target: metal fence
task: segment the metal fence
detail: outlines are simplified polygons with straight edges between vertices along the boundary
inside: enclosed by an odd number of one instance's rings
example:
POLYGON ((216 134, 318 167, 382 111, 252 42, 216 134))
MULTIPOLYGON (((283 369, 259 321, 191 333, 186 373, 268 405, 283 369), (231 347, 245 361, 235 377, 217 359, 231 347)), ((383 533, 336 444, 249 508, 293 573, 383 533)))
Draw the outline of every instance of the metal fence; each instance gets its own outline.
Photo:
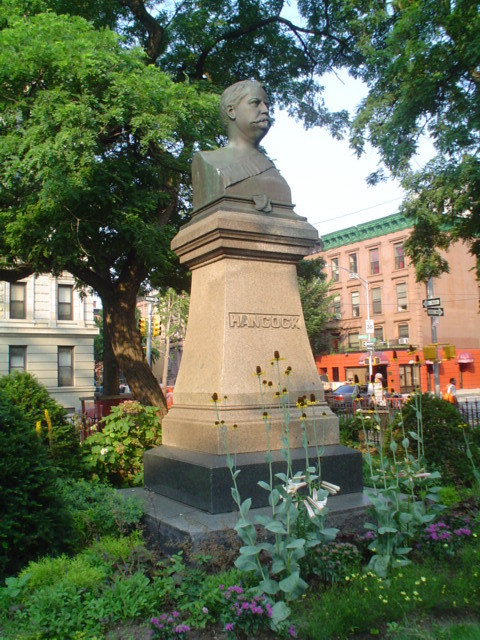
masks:
POLYGON ((480 399, 476 398, 471 399, 459 400, 458 408, 465 422, 469 424, 472 427, 480 427, 480 399))

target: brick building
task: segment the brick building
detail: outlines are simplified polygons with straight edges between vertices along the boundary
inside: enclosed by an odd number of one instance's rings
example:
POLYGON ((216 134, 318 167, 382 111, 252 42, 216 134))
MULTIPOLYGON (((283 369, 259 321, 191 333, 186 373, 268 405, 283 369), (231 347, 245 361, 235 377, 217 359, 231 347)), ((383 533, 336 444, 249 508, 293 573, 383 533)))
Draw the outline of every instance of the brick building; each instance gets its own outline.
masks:
MULTIPOLYGON (((374 221, 365 223, 323 236, 323 250, 311 257, 323 256, 331 283, 330 290, 334 318, 329 327, 332 338, 332 354, 316 357, 319 373, 326 373, 331 381, 342 381, 356 376, 360 382, 366 382, 368 375, 368 353, 365 347, 368 336, 375 345, 373 372, 381 371, 389 386, 397 391, 406 392, 419 385, 425 390, 433 390, 433 367, 431 361, 424 361, 422 348, 432 343, 431 320, 423 306, 423 300, 427 297, 425 284, 416 282, 414 269, 404 254, 404 244, 409 235, 411 224, 403 215, 396 214, 374 221), (367 318, 374 327, 367 327, 367 318)), ((444 316, 436 318, 440 381, 442 389, 451 377, 456 377, 459 388, 480 388, 480 286, 475 274, 475 260, 463 243, 459 242, 452 245, 445 255, 451 271, 432 281, 434 296, 440 298, 444 316), (442 347, 445 343, 456 346, 456 357, 447 361, 442 347)))

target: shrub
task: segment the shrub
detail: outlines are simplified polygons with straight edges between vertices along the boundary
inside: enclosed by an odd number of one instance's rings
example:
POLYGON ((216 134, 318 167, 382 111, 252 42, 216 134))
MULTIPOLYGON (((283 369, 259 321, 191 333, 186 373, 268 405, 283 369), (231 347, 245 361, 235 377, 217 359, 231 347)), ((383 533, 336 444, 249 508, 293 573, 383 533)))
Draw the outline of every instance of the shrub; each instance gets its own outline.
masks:
POLYGON ((114 489, 98 482, 87 482, 83 480, 64 481, 60 484, 62 496, 65 503, 72 515, 77 533, 77 539, 79 547, 84 547, 95 539, 107 535, 123 535, 127 534, 138 525, 143 515, 143 510, 139 501, 132 497, 123 497, 114 489))
POLYGON ((44 554, 55 554, 65 549, 72 534, 72 522, 58 494, 55 471, 51 462, 34 429, 12 405, 9 397, 0 389, 0 576, 14 573, 30 560, 34 559, 44 554))
POLYGON ((126 401, 113 408, 110 414, 102 419, 103 425, 102 432, 91 435, 83 442, 83 451, 85 463, 96 477, 109 482, 118 487, 141 485, 143 481, 143 456, 146 450, 161 444, 161 433, 157 407, 146 407, 135 401, 126 401))
POLYGON ((79 436, 74 425, 68 421, 65 409, 50 396, 45 386, 41 384, 30 374, 26 372, 15 372, 7 376, 0 378, 0 387, 13 405, 17 407, 32 428, 37 428, 42 442, 45 446, 59 474, 66 477, 76 477, 82 474, 79 436))
MULTIPOLYGON (((443 400, 427 394, 422 394, 416 404, 412 398, 405 406, 402 413, 404 425, 407 432, 416 430, 417 420, 417 406, 422 412, 423 440, 425 455, 429 468, 433 466, 441 473, 443 484, 471 485, 474 479, 471 464, 467 456, 463 432, 459 425, 465 422, 455 406, 443 400)), ((474 461, 478 469, 480 465, 480 430, 470 430, 469 437, 474 461)))

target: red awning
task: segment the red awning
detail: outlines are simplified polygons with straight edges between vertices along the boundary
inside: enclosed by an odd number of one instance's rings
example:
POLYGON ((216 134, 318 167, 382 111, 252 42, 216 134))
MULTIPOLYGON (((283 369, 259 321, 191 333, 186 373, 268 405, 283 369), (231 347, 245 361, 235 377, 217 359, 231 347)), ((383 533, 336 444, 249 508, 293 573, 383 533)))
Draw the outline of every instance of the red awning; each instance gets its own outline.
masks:
MULTIPOLYGON (((380 360, 380 364, 383 365, 387 365, 389 364, 389 360, 386 355, 382 352, 372 352, 372 360, 373 362, 373 358, 379 358, 380 360)), ((369 356, 369 352, 366 353, 361 355, 359 360, 359 364, 362 365, 368 365, 369 356)))
POLYGON ((459 352, 457 356, 457 362, 460 364, 464 364, 473 363, 474 359, 471 353, 472 352, 465 351, 463 352, 459 352))

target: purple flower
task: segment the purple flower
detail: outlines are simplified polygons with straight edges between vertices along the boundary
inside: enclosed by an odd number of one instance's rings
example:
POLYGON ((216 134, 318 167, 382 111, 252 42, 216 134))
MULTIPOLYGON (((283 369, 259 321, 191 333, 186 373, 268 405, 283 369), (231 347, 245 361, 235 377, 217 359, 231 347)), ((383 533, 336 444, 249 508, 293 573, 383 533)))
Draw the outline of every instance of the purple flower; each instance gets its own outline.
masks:
POLYGON ((224 590, 225 589, 225 585, 224 584, 220 584, 219 587, 220 590, 224 590))
POLYGON ((454 531, 454 535, 455 534, 460 537, 463 536, 470 536, 471 534, 471 530, 467 527, 463 527, 454 531))
POLYGON ((228 631, 233 631, 234 627, 234 624, 232 623, 226 623, 225 626, 225 631, 230 632, 228 631))
POLYGON ((202 609, 202 611, 204 614, 208 614, 209 612, 208 608, 204 606, 202 609))
POLYGON ((268 617, 271 618, 273 613, 273 611, 272 607, 268 602, 265 606, 268 617))
POLYGON ((172 613, 173 618, 175 618, 179 617, 180 614, 178 613, 180 612, 174 611, 172 613))
POLYGON ((291 637, 294 638, 296 637, 296 633, 295 628, 293 625, 289 627, 288 632, 291 637))
POLYGON ((190 631, 190 627, 187 625, 181 624, 183 625, 177 625, 179 626, 175 627, 175 633, 180 634, 190 631))
POLYGON ((228 589, 229 592, 234 592, 238 594, 242 594, 243 593, 243 589, 240 587, 236 585, 235 585, 228 587, 228 589))

